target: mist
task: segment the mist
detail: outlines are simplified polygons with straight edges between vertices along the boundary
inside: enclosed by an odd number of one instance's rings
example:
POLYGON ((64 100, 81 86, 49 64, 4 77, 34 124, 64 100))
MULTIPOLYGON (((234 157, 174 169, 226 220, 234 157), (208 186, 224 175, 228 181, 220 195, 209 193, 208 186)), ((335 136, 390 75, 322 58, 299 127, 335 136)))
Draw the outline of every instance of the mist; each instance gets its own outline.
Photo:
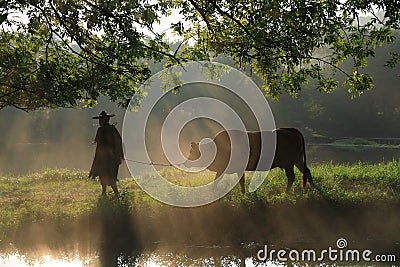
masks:
MULTIPOLYGON (((108 104, 104 99, 101 104, 95 108, 91 109, 75 109, 41 110, 28 113, 14 108, 6 108, 0 111, 0 126, 2 134, 2 138, 0 144, 2 148, 0 152, 0 174, 7 175, 7 174, 20 175, 40 171, 47 168, 61 168, 89 170, 94 156, 95 148, 94 139, 98 126, 98 121, 91 118, 97 115, 104 109, 110 113, 115 113, 118 115, 110 123, 116 123, 116 127, 120 130, 122 126, 123 115, 123 111, 114 105, 108 104)), ((120 176, 123 177, 128 176, 127 169, 122 166, 120 176)))

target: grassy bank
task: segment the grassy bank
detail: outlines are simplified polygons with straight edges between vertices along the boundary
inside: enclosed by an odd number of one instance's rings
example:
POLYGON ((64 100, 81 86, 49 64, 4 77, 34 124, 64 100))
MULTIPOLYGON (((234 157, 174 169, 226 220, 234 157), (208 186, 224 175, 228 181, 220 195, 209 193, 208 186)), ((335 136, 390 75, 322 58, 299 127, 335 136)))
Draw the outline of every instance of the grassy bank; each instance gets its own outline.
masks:
MULTIPOLYGON (((23 176, 4 176, 0 178, 0 240, 4 240, 16 229, 26 224, 53 221, 66 222, 102 212, 106 209, 113 209, 118 213, 118 209, 151 217, 158 212, 171 208, 156 201, 141 190, 132 178, 121 179, 118 185, 121 192, 120 200, 114 198, 109 187, 109 195, 104 198, 100 197, 101 188, 98 181, 87 179, 87 173, 79 170, 49 169, 42 172, 23 176)), ((311 170, 318 189, 310 190, 303 193, 300 187, 300 173, 296 173, 296 180, 292 194, 283 194, 287 180, 283 171, 278 169, 271 171, 261 187, 255 192, 242 195, 238 185, 219 202, 222 206, 256 208, 261 206, 276 209, 283 207, 293 207, 323 203, 324 207, 361 207, 398 205, 400 201, 400 162, 392 161, 387 163, 377 164, 370 164, 340 165, 326 164, 311 166, 311 170)), ((164 177, 178 184, 189 186, 209 183, 213 178, 213 173, 186 174, 170 168, 166 168, 159 171, 164 177)), ((139 178, 151 181, 151 175, 145 175, 139 178)))
POLYGON ((400 145, 396 144, 382 144, 375 141, 369 140, 362 138, 349 138, 345 139, 340 139, 328 144, 325 145, 328 145, 344 149, 353 150, 357 150, 376 149, 399 149, 400 145))

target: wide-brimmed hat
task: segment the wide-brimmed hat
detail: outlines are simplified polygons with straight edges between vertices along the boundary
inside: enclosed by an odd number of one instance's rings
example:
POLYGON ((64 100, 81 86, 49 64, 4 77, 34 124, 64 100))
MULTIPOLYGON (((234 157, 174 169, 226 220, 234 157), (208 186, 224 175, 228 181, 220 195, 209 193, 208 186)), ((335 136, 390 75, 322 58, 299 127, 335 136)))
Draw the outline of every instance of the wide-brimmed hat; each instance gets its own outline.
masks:
POLYGON ((116 115, 114 114, 106 114, 108 113, 104 111, 100 111, 102 112, 98 115, 100 116, 91 117, 94 119, 98 119, 106 117, 110 118, 108 117, 113 117, 116 115))

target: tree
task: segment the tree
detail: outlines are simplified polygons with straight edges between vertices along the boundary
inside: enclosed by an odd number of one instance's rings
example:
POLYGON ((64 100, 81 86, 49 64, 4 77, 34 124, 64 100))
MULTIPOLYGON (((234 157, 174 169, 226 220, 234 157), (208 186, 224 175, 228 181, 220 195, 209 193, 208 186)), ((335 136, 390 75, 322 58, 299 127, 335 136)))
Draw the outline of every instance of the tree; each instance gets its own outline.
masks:
MULTIPOLYGON (((284 1, 280 0, 262 1, 235 0, 233 1, 188 1, 191 5, 187 4, 185 14, 193 14, 196 10, 200 15, 192 20, 198 20, 200 30, 195 47, 198 51, 210 51, 228 54, 242 67, 250 67, 265 81, 264 88, 269 95, 277 96, 284 90, 295 96, 301 89, 301 85, 307 84, 311 78, 317 80, 317 90, 328 92, 335 89, 339 84, 333 74, 338 72, 345 77, 344 84, 354 96, 358 95, 372 87, 372 78, 361 70, 368 65, 368 57, 373 56, 375 49, 385 43, 389 43, 394 41, 393 29, 399 29, 400 1, 378 1, 352 0, 344 1, 330 0, 284 1), (339 64, 349 59, 352 60, 353 65, 350 71, 341 68, 339 64), (369 13, 370 18, 360 16, 369 13)), ((394 54, 391 66, 395 65, 398 55, 394 54)))
MULTIPOLYGON (((295 96, 309 80, 315 80, 318 90, 328 92, 334 90, 339 84, 336 72, 344 76, 344 84, 352 95, 359 95, 373 86, 372 77, 363 71, 376 48, 395 39, 393 31, 400 28, 400 2, 396 0, 349 0, 345 1, 331 0, 197 0, 169 0, 165 1, 113 0, 2 0, 0 4, 0 108, 12 106, 25 110, 42 108, 75 107, 80 104, 94 106, 99 95, 104 95, 126 107, 133 94, 142 94, 137 87, 152 74, 147 62, 162 62, 167 66, 193 60, 218 60, 218 55, 229 55, 240 68, 250 70, 265 81, 263 87, 269 95, 278 96, 285 91, 295 96), (180 12, 183 21, 171 23, 171 30, 178 36, 179 44, 172 47, 165 32, 161 33, 154 31, 154 27, 163 17, 180 12), (352 60, 352 69, 343 69, 340 64, 348 59, 352 60)), ((388 66, 395 66, 399 58, 398 54, 393 54, 388 66)))

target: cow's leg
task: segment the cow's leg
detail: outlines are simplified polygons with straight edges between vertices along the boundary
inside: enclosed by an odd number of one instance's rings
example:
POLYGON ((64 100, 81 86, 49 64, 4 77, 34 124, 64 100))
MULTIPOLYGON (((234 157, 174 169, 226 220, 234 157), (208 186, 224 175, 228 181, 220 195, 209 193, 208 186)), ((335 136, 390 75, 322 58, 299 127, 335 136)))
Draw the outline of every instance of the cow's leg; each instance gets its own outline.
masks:
POLYGON ((293 166, 285 168, 285 172, 288 180, 287 182, 286 193, 289 193, 290 191, 295 178, 295 175, 293 167, 295 166, 293 166))
POLYGON ((243 173, 239 181, 241 188, 242 195, 243 194, 245 194, 245 173, 243 173))
POLYGON ((310 170, 304 163, 300 162, 299 163, 295 163, 296 167, 299 169, 302 174, 302 188, 305 189, 308 180, 309 184, 310 182, 311 187, 314 187, 314 185, 311 174, 310 170))
MULTIPOLYGON (((305 189, 307 183, 308 177, 309 176, 305 175, 305 167, 303 162, 296 162, 295 165, 299 170, 302 174, 302 188, 305 189)), ((307 166, 306 168, 308 169, 307 166)))
POLYGON ((307 177, 305 178, 306 182, 308 179, 309 184, 310 182, 311 187, 315 188, 315 184, 314 184, 310 170, 306 165, 305 169, 305 173, 304 171, 303 176, 307 177))

